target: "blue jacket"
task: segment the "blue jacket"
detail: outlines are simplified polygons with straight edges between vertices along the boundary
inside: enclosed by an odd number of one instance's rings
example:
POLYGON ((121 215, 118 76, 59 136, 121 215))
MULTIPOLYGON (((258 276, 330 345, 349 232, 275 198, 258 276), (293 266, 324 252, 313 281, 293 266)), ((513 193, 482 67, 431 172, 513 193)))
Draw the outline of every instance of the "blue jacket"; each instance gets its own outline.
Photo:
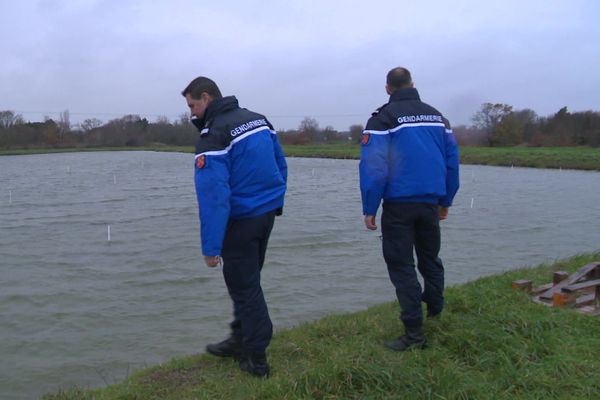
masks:
POLYGON ((287 176, 287 166, 284 155, 273 128, 264 116, 239 107, 237 98, 230 96, 210 102, 203 118, 191 120, 200 132, 195 151, 195 185, 199 208, 201 231, 202 251, 205 256, 221 255, 222 244, 229 220, 258 216, 283 207, 287 176))
POLYGON ((392 93, 389 102, 376 111, 368 121, 362 136, 361 159, 359 168, 363 210, 363 215, 376 215, 380 202, 415 202, 435 204, 446 207, 450 206, 459 187, 459 158, 458 147, 448 121, 434 108, 425 103, 421 102, 417 90, 413 88, 403 88, 392 93))

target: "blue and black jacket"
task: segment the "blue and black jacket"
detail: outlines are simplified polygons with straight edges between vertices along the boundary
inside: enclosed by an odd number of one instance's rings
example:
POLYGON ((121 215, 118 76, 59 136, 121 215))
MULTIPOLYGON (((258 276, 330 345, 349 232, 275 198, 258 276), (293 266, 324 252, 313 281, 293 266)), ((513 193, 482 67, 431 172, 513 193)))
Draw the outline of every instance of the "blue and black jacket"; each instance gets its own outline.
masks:
POLYGON ((436 204, 445 207, 451 206, 454 197, 459 187, 459 156, 457 144, 448 121, 436 109, 421 101, 417 90, 413 88, 404 88, 395 91, 391 94, 389 102, 376 111, 368 121, 362 137, 361 159, 359 168, 363 210, 363 215, 376 215, 380 202, 412 202, 436 204))
POLYGON ((272 126, 264 116, 239 107, 237 98, 230 96, 210 102, 202 119, 191 120, 200 132, 195 151, 195 185, 199 208, 201 231, 202 251, 205 256, 221 255, 222 244, 229 219, 247 218, 261 215, 274 210, 282 210, 287 178, 287 166, 284 155, 272 126))

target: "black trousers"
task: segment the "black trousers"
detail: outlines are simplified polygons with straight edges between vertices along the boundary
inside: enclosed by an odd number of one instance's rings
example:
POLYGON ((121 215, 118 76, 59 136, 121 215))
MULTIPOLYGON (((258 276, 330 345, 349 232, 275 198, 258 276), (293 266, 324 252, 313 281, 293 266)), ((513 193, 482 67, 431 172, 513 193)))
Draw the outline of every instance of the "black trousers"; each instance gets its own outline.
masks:
POLYGON ((249 354, 263 354, 269 344, 272 337, 272 325, 267 306, 260 283, 261 273, 264 262, 269 237, 274 223, 275 211, 255 217, 229 221, 223 244, 221 255, 223 259, 223 273, 229 294, 233 302, 233 314, 234 318, 230 325, 232 330, 232 337, 238 340, 242 345, 244 351, 249 354))
POLYGON ((422 326, 422 301, 428 305, 428 314, 436 314, 442 311, 444 303, 443 293, 444 287, 444 268, 441 260, 438 256, 440 249, 440 239, 439 214, 437 205, 422 203, 388 203, 383 204, 382 224, 383 244, 383 253, 388 269, 389 276, 396 290, 396 294, 401 307, 400 318, 407 328, 418 328, 422 326), (424 281, 423 289, 417 277, 413 255, 413 249, 417 256, 417 267, 424 281))

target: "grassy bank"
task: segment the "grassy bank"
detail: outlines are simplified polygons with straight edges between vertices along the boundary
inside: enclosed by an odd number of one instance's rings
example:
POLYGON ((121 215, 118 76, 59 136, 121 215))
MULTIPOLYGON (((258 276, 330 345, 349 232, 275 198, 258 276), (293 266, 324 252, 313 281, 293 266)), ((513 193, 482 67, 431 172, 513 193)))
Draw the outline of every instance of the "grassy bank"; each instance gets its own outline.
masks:
POLYGON ((23 149, 0 150, 0 156, 28 155, 37 154, 64 153, 79 152, 119 151, 154 151, 177 152, 184 152, 193 153, 193 146, 170 146, 157 144, 153 146, 133 147, 92 147, 70 148, 45 148, 23 149))
MULTIPOLYGON (((461 164, 472 164, 531 167, 540 168, 553 168, 595 170, 600 171, 600 148, 574 147, 539 148, 522 147, 500 148, 478 147, 461 147, 461 164)), ((323 144, 319 145, 283 145, 284 151, 288 157, 314 157, 325 158, 358 159, 360 155, 360 146, 345 144, 323 144)), ((0 155, 18 155, 63 152, 92 151, 129 151, 133 150, 146 151, 163 151, 193 153, 193 146, 170 146, 156 145, 140 147, 98 148, 49 149, 0 150, 0 155)))
MULTIPOLYGON (((507 166, 533 167, 538 168, 555 168, 593 170, 600 170, 600 148, 574 147, 541 148, 521 147, 499 148, 481 147, 461 147, 460 152, 461 164, 473 164, 507 166)), ((283 146, 287 156, 298 157, 314 157, 359 159, 360 155, 360 146, 343 144, 341 145, 307 145, 283 146)))
POLYGON ((537 148, 525 147, 499 148, 479 147, 463 147, 461 150, 461 162, 465 164, 475 164, 509 166, 513 165, 523 167, 576 169, 585 170, 600 170, 600 148, 576 147, 537 148))
MULTIPOLYGON (((447 306, 440 320, 427 321, 425 327, 429 342, 428 349, 400 354, 383 348, 382 341, 399 335, 398 306, 394 303, 382 304, 357 313, 333 316, 276 333, 269 351, 273 377, 264 381, 246 375, 238 370, 236 363, 206 355, 195 355, 174 360, 164 365, 141 371, 120 384, 92 391, 73 390, 45 396, 45 400, 96 399, 391 399, 554 399, 559 398, 594 399, 600 391, 600 318, 580 314, 570 310, 553 309, 533 303, 526 294, 511 290, 511 282, 516 279, 532 279, 535 285, 549 282, 553 270, 575 271, 588 262, 600 259, 599 253, 572 258, 556 264, 518 270, 449 288, 447 292, 447 306)), ((390 298, 394 294, 390 285, 390 298)))
POLYGON ((328 144, 326 145, 283 145, 284 153, 289 157, 299 157, 322 158, 356 159, 360 158, 360 145, 338 144, 328 144))

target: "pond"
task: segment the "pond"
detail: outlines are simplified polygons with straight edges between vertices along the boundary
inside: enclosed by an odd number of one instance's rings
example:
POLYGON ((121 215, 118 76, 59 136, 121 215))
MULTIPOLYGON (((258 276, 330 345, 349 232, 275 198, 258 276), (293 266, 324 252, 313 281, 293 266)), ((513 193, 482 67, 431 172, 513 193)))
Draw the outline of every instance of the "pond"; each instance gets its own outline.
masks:
MULTIPOLYGON (((93 152, 0 157, 0 399, 26 399, 75 385, 86 388, 119 382, 135 370, 181 356, 203 352, 206 344, 226 336, 232 309, 219 268, 210 270, 203 265, 199 242, 197 208, 193 184, 193 155, 177 153, 133 152, 93 152)), ((263 274, 263 286, 275 328, 282 329, 332 313, 350 312, 396 298, 381 255, 380 232, 368 232, 363 225, 358 184, 358 160, 289 159, 289 187, 283 216, 277 218, 263 274)), ((474 166, 462 166, 461 187, 447 221, 442 222, 442 253, 449 286, 490 274, 600 249, 600 232, 596 219, 600 212, 600 173, 593 172, 474 166)))

